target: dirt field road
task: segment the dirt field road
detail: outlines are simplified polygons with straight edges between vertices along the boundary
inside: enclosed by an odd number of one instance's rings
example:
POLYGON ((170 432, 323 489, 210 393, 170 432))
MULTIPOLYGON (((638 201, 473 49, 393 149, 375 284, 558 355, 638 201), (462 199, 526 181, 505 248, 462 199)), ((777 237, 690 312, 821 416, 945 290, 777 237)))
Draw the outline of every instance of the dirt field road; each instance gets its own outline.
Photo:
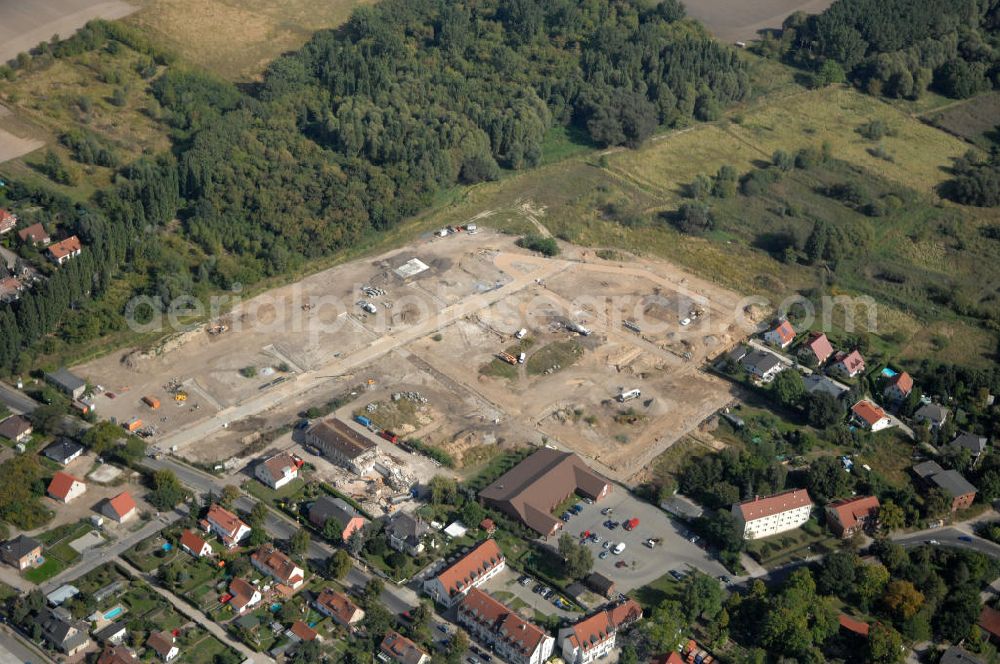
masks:
POLYGON ((0 63, 16 58, 18 53, 28 51, 43 41, 47 41, 57 34, 64 38, 69 36, 89 21, 96 18, 117 19, 133 13, 138 7, 120 0, 103 1, 97 0, 52 0, 38 1, 16 0, 0 0, 0 63))
POLYGON ((833 0, 687 0, 685 4, 688 14, 704 23, 715 37, 724 42, 748 41, 758 38, 760 29, 779 28, 787 16, 797 11, 803 11, 807 13, 820 13, 832 4, 833 0))

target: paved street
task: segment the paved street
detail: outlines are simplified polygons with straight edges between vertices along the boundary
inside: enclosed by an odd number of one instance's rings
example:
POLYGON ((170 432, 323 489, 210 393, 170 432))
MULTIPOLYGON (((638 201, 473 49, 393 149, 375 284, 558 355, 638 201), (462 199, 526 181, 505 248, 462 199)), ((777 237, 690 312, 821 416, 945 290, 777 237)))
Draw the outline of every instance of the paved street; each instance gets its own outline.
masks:
POLYGON ((30 662, 47 663, 52 661, 47 655, 43 655, 38 649, 33 646, 29 647, 5 625, 0 628, 0 664, 22 664, 30 662))
POLYGON ((945 527, 896 536, 891 538, 906 548, 921 546, 932 542, 937 542, 943 546, 949 546, 977 551, 994 558, 1000 559, 1000 545, 971 534, 958 527, 945 527))
POLYGON ((80 560, 70 568, 56 575, 40 587, 40 591, 47 594, 61 585, 72 581, 86 574, 97 567, 110 561, 139 542, 152 537, 165 528, 180 518, 180 512, 171 512, 162 514, 148 522, 142 528, 119 539, 109 545, 88 550, 82 554, 80 560))

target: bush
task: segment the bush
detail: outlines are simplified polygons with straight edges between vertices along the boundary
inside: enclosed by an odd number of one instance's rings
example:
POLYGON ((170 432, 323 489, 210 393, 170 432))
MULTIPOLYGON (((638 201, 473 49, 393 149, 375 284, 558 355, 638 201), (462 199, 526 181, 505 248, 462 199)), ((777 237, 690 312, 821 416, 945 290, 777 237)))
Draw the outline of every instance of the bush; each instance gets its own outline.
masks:
POLYGON ((679 210, 674 214, 674 222, 676 227, 682 232, 693 235, 700 235, 706 233, 714 227, 714 217, 709 208, 706 204, 694 202, 689 202, 683 204, 679 210))
POLYGON ((517 245, 528 250, 535 251, 550 257, 558 255, 560 251, 558 244, 554 238, 547 238, 537 234, 530 234, 523 237, 517 241, 517 245))

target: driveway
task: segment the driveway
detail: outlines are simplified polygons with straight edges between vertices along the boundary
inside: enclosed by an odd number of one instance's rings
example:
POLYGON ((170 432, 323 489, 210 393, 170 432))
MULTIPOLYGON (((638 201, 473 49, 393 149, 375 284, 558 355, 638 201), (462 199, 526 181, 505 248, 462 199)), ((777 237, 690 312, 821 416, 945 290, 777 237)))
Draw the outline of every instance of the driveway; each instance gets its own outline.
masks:
POLYGON ((639 500, 622 489, 617 488, 610 496, 592 505, 582 504, 584 509, 580 514, 572 517, 563 529, 575 537, 587 529, 603 538, 600 544, 588 543, 594 557, 594 570, 615 581, 618 591, 626 592, 654 581, 673 569, 696 568, 714 577, 728 573, 724 567, 704 550, 689 541, 682 535, 684 527, 659 508, 639 500), (629 533, 620 526, 612 531, 602 524, 609 519, 622 522, 631 518, 638 518, 640 522, 637 528, 629 533), (625 543, 625 550, 619 555, 610 554, 604 559, 599 559, 605 540, 612 544, 625 543), (661 542, 651 549, 642 544, 649 537, 661 538, 661 542), (614 513, 605 517, 600 511, 611 507, 614 513), (614 565, 622 560, 627 564, 621 568, 614 565))

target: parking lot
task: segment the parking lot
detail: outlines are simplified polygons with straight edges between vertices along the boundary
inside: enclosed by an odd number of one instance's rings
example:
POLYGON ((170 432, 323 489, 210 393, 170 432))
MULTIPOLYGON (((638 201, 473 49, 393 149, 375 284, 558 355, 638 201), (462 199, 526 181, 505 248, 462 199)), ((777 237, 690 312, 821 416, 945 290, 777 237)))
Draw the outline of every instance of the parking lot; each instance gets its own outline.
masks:
POLYGON ((615 581, 618 591, 626 592, 656 580, 671 570, 687 571, 696 568, 714 577, 726 574, 725 568, 698 545, 685 539, 683 527, 658 508, 638 500, 623 490, 618 489, 599 503, 591 504, 581 503, 584 509, 568 521, 564 530, 574 536, 588 530, 600 536, 600 542, 588 544, 594 556, 594 570, 615 581), (622 523, 633 518, 639 519, 638 526, 630 532, 620 525, 612 530, 603 525, 608 519, 622 523), (648 538, 660 538, 660 542, 651 549, 643 544, 648 538), (617 543, 625 543, 625 549, 618 555, 611 552, 617 543), (602 510, 611 508, 611 515, 602 515, 602 510), (609 552, 602 560, 599 554, 609 552))
POLYGON ((485 584, 483 589, 499 600, 503 602, 529 619, 533 619, 536 611, 548 615, 557 615, 572 621, 579 618, 580 614, 564 610, 556 607, 553 602, 557 594, 544 598, 533 590, 540 583, 532 576, 527 586, 522 586, 518 581, 520 574, 514 570, 507 568, 485 584))

